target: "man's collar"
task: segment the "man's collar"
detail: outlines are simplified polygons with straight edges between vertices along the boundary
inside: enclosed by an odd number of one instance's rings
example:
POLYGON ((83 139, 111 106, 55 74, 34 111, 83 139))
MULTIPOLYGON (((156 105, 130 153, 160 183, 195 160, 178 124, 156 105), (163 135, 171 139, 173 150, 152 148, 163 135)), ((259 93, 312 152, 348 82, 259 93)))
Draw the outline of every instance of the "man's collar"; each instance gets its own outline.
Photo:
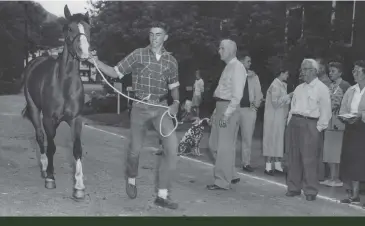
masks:
POLYGON ((235 57, 231 59, 227 64, 227 65, 233 62, 238 60, 237 57, 235 57))
MULTIPOLYGON (((172 52, 167 52, 164 46, 162 46, 161 49, 161 55, 168 54, 172 54, 172 52)), ((157 54, 153 52, 151 45, 149 45, 145 48, 148 48, 152 53, 157 54)))
POLYGON ((312 80, 309 84, 308 83, 304 83, 306 84, 312 87, 315 86, 315 85, 319 80, 317 76, 316 78, 312 80))

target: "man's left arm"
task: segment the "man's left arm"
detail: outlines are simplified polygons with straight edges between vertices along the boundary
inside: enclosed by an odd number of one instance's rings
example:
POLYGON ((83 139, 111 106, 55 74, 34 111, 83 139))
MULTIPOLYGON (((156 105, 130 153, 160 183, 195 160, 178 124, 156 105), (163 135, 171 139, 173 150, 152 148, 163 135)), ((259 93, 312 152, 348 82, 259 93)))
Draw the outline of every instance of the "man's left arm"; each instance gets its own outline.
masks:
POLYGON ((255 92, 254 103, 253 102, 255 109, 256 107, 256 111, 260 106, 263 98, 263 95, 260 82, 259 78, 256 74, 255 79, 255 84, 256 82, 254 92, 255 92))
POLYGON ((331 100, 330 96, 330 92, 328 88, 326 87, 322 88, 321 87, 319 94, 319 107, 320 115, 319 119, 317 123, 317 129, 320 133, 321 132, 327 128, 330 120, 332 116, 331 100))

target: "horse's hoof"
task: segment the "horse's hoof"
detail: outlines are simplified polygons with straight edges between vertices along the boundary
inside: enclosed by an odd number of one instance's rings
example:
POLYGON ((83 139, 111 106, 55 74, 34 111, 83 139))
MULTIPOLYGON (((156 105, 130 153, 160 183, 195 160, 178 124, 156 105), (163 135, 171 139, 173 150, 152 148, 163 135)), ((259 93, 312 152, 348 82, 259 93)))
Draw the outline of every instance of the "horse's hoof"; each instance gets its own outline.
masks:
POLYGON ((56 187, 56 185, 55 180, 47 178, 45 180, 45 187, 48 189, 55 189, 56 187))
POLYGON ((74 189, 73 193, 73 197, 75 200, 80 201, 84 199, 85 198, 85 194, 84 190, 74 189))
POLYGON ((41 176, 44 180, 47 176, 47 172, 45 171, 41 171, 41 176))

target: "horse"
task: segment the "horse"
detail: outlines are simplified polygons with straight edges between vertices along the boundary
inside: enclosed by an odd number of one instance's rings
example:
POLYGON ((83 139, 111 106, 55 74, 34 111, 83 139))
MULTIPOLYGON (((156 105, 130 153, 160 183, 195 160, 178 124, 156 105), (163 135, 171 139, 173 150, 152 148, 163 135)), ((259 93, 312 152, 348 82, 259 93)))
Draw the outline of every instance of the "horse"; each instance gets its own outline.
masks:
POLYGON ((56 58, 49 56, 43 56, 33 59, 25 68, 22 74, 22 78, 26 105, 22 112, 23 117, 30 120, 35 130, 36 140, 40 149, 40 159, 41 175, 45 180, 45 186, 48 190, 56 188, 53 159, 56 151, 54 140, 58 126, 61 122, 65 122, 70 126, 73 143, 73 155, 75 160, 74 171, 74 179, 73 199, 82 200, 85 196, 85 186, 83 180, 83 175, 81 159, 82 157, 82 151, 81 136, 83 123, 81 118, 81 114, 84 103, 84 89, 79 72, 79 67, 80 61, 86 61, 89 57, 90 41, 90 25, 88 12, 84 14, 71 14, 66 4, 64 10, 64 14, 67 21, 63 28, 63 33, 65 38, 63 46, 63 52, 56 58), (47 149, 45 153, 44 138, 44 134, 42 130, 42 122, 47 140, 47 149), (41 120, 41 112, 43 116, 41 120))

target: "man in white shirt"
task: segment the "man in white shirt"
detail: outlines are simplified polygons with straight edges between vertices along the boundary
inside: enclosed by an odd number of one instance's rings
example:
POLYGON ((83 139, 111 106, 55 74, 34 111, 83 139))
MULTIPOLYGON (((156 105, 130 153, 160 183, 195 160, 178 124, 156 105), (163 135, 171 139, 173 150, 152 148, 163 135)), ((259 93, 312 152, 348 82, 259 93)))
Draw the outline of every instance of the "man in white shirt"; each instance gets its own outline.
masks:
POLYGON ((223 71, 216 89, 213 96, 216 100, 216 106, 212 118, 212 128, 209 140, 209 147, 212 152, 216 156, 214 170, 214 183, 206 187, 210 190, 218 190, 222 189, 226 190, 230 188, 231 183, 238 183, 239 179, 235 171, 235 148, 236 138, 235 134, 238 124, 238 110, 240 102, 243 95, 243 91, 247 75, 246 69, 240 61, 236 58, 237 46, 235 42, 231 40, 224 40, 220 42, 219 53, 222 60, 227 64, 223 71))
POLYGON ((193 95, 192 102, 192 108, 194 108, 196 112, 196 117, 200 118, 199 117, 199 108, 202 101, 202 94, 204 91, 204 82, 200 74, 200 70, 197 70, 195 74, 196 78, 194 85, 193 95))
POLYGON ((322 131, 328 127, 329 121, 332 115, 330 93, 328 87, 317 78, 319 67, 318 62, 312 59, 304 59, 301 65, 300 72, 303 77, 304 82, 297 87, 294 92, 291 104, 291 109, 289 114, 285 140, 286 144, 287 164, 288 169, 287 174, 287 191, 286 196, 291 197, 297 196, 301 194, 302 188, 307 200, 311 201, 315 200, 318 193, 318 172, 319 161, 323 161, 319 158, 319 154, 323 140, 323 135, 322 131))

